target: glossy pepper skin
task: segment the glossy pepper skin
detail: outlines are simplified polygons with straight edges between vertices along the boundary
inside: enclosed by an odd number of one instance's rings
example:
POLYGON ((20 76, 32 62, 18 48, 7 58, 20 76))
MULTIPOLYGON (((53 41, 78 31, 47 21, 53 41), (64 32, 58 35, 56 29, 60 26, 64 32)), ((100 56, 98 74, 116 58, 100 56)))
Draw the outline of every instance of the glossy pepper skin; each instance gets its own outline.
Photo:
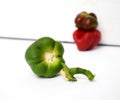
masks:
POLYGON ((52 77, 56 75, 61 69, 62 68, 61 63, 61 62, 64 63, 63 55, 64 51, 64 49, 61 43, 58 42, 49 37, 43 37, 41 38, 36 41, 29 47, 28 48, 26 51, 25 56, 27 62, 30 66, 32 70, 37 76, 48 77, 52 77))
POLYGON ((64 58, 63 60, 64 49, 63 45, 59 42, 58 42, 53 39, 49 37, 43 37, 39 39, 32 44, 28 47, 25 53, 25 58, 27 62, 31 68, 34 73, 38 76, 48 78, 56 76, 59 72, 60 72, 64 73, 64 77, 65 76, 67 80, 72 81, 77 81, 77 79, 73 76, 76 74, 82 74, 88 77, 88 78, 91 82, 94 78, 94 76, 91 71, 81 68, 77 67, 73 68, 68 68, 66 64, 65 63, 64 58))
POLYGON ((80 13, 76 16, 75 20, 75 24, 78 29, 86 31, 94 29, 96 29, 96 28, 98 25, 98 23, 96 15, 93 13, 88 13, 84 11, 80 13))
POLYGON ((90 50, 94 48, 96 46, 98 46, 96 45, 100 42, 101 38, 101 33, 96 29, 89 31, 85 31, 78 29, 76 30, 75 30, 73 34, 73 38, 76 44, 78 49, 82 51, 90 50))

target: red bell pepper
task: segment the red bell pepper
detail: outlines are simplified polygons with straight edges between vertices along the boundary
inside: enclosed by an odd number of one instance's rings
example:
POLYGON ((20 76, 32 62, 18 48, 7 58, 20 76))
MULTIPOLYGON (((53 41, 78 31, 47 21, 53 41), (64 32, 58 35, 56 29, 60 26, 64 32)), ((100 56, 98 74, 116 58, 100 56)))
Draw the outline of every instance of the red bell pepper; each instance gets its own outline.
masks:
POLYGON ((99 31, 96 29, 89 31, 85 31, 78 29, 75 31, 74 30, 73 37, 73 38, 76 44, 78 49, 82 51, 90 50, 94 48, 100 41, 101 37, 101 35, 100 31, 99 31))

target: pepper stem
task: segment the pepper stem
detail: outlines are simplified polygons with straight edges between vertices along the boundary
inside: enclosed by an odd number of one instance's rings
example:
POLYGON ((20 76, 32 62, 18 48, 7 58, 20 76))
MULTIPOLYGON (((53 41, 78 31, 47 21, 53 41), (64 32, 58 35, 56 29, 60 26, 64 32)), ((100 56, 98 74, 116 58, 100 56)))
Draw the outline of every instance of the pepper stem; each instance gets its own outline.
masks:
POLYGON ((77 67, 75 68, 69 68, 69 72, 73 75, 78 74, 83 74, 84 75, 91 81, 94 79, 95 75, 94 76, 90 70, 88 70, 81 68, 77 67))

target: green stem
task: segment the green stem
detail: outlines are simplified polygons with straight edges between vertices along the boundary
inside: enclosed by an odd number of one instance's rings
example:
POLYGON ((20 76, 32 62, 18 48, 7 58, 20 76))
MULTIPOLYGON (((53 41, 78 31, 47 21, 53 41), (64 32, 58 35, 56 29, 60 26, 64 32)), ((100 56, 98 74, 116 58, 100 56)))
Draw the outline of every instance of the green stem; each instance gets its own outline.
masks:
POLYGON ((69 72, 73 75, 78 74, 83 74, 84 75, 91 81, 94 79, 95 75, 94 76, 90 70, 88 70, 81 68, 77 67, 75 68, 69 68, 69 72))

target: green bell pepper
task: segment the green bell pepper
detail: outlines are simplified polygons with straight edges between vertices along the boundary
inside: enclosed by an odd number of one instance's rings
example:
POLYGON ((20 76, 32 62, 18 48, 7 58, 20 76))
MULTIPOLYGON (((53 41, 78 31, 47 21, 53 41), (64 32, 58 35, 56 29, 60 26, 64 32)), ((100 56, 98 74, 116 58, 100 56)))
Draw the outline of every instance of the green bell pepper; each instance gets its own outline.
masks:
POLYGON ((84 69, 76 68, 68 68, 66 64, 65 65, 65 60, 63 59, 64 49, 63 45, 60 42, 56 41, 53 39, 49 37, 43 37, 37 40, 32 44, 28 47, 25 53, 25 58, 27 62, 31 68, 32 70, 37 76, 44 77, 48 78, 56 76, 61 70, 62 74, 63 72, 65 76, 69 81, 76 81, 76 77, 75 79, 74 74, 83 74, 87 76, 88 78, 89 76, 92 77, 87 79, 92 80, 93 80, 94 76, 91 72, 85 69, 83 70, 85 71, 81 71, 84 69))

